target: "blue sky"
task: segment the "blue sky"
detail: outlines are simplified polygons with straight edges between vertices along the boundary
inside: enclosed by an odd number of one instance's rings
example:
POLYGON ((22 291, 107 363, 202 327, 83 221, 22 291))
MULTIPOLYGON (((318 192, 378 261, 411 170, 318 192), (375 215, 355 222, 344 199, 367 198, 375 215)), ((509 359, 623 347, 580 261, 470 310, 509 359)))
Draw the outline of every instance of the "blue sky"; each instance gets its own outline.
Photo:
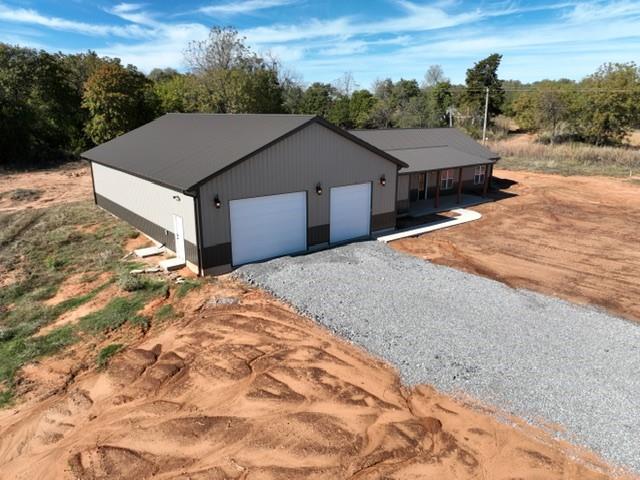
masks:
POLYGON ((422 78, 429 65, 441 64, 446 75, 455 82, 463 82, 466 68, 494 51, 504 55, 500 77, 530 81, 546 78, 580 78, 592 72, 603 62, 640 62, 640 1, 531 1, 469 2, 458 0, 427 1, 415 0, 168 0, 129 3, 107 0, 0 0, 0 41, 54 51, 74 52, 92 49, 103 55, 116 56, 146 72, 155 67, 171 67, 184 70, 183 52, 188 42, 205 38, 211 25, 231 25, 238 29, 258 53, 272 52, 289 69, 305 82, 334 80, 349 71, 361 87, 369 88, 376 78, 422 78))

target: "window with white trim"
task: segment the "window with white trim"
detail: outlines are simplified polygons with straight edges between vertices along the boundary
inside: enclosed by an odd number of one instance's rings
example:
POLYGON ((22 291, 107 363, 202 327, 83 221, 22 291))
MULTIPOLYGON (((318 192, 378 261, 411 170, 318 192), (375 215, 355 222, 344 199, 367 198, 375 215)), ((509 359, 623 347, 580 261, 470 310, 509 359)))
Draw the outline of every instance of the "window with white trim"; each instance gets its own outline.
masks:
POLYGON ((485 165, 475 166, 474 179, 474 185, 480 185, 484 183, 485 181, 486 167, 485 165))
POLYGON ((453 169, 450 169, 442 171, 441 178, 441 190, 448 190, 452 188, 453 188, 454 176, 454 171, 453 169))

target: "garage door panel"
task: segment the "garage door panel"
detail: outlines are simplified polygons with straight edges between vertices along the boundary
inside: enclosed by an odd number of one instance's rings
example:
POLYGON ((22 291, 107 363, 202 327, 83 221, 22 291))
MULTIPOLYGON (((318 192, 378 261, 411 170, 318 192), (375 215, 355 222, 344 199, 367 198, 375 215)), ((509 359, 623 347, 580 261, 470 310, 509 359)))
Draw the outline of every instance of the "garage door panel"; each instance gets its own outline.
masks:
POLYGON ((306 210, 306 192, 301 192, 237 200, 230 201, 232 253, 232 259, 234 266, 302 251, 306 249, 306 231, 307 227, 306 210))
POLYGON ((371 205, 371 183, 360 184, 342 187, 335 187, 330 189, 330 243, 346 241, 356 238, 364 237, 370 235, 371 205))

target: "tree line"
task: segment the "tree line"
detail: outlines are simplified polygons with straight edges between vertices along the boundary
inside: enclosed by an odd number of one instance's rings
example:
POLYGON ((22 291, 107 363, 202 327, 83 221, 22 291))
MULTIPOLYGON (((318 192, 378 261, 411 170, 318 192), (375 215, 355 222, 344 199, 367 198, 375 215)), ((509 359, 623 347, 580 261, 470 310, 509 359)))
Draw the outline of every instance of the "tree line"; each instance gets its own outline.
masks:
POLYGON ((544 81, 530 84, 501 80, 497 74, 502 56, 494 53, 467 69, 465 85, 453 85, 438 65, 431 66, 420 84, 416 79, 376 80, 371 90, 360 88, 349 73, 330 83, 315 82, 306 86, 274 58, 259 55, 250 49, 235 29, 214 27, 206 40, 189 44, 184 52, 189 71, 181 73, 173 69, 156 69, 146 75, 131 65, 123 65, 119 59, 102 57, 93 52, 65 55, 0 44, 0 165, 39 165, 76 157, 83 150, 109 140, 168 112, 261 113, 315 114, 345 128, 442 127, 452 124, 478 136, 482 127, 487 91, 489 125, 500 114, 513 118, 521 129, 534 132, 551 142, 567 139, 578 140, 600 145, 621 142, 631 129, 640 125, 640 69, 634 64, 605 64, 593 74, 577 82, 572 80, 544 81))

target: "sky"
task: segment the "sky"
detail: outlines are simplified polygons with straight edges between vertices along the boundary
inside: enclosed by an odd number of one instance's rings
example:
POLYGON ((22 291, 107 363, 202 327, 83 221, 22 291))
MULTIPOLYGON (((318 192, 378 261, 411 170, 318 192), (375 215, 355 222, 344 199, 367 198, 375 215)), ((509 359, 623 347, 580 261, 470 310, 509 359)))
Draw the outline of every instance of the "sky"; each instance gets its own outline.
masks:
POLYGON ((132 63, 146 73, 156 67, 172 67, 185 72, 183 53, 189 41, 206 39, 210 27, 217 25, 235 27, 257 53, 275 55, 297 78, 307 83, 315 81, 332 82, 349 71, 360 87, 369 88, 376 79, 422 78, 430 65, 441 65, 446 76, 456 83, 463 83, 467 67, 492 53, 504 54, 499 76, 528 82, 548 78, 581 78, 593 72, 604 62, 640 62, 640 1, 620 0, 594 1, 567 1, 563 0, 476 2, 457 0, 426 1, 422 0, 161 0, 130 3, 106 0, 0 0, 0 42, 66 53, 94 50, 99 54, 119 58, 126 64, 132 63))

